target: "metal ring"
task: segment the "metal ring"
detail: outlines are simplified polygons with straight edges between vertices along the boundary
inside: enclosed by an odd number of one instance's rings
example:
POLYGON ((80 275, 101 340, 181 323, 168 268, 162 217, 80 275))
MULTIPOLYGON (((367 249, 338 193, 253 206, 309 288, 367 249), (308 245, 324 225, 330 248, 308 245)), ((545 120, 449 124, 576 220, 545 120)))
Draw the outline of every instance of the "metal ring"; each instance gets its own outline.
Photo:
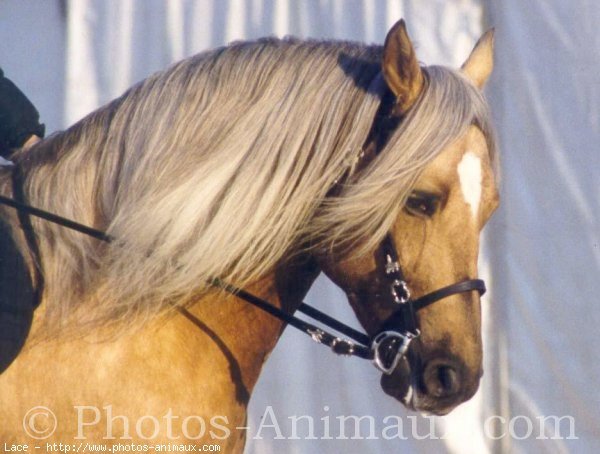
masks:
POLYGON ((411 295, 410 291, 406 282, 402 280, 395 279, 391 285, 391 293, 394 300, 397 304, 404 304, 410 301, 411 295), (401 289, 402 293, 402 296, 399 296, 397 289, 401 289))
POLYGON ((415 338, 419 336, 420 332, 418 330, 414 333, 410 332, 402 333, 395 331, 382 331, 375 336, 371 344, 371 348, 373 353, 373 362, 376 368, 385 374, 390 375, 395 370, 401 359, 405 356, 411 342, 415 338), (400 344, 390 365, 385 364, 380 351, 380 347, 385 341, 391 339, 400 339, 400 344))

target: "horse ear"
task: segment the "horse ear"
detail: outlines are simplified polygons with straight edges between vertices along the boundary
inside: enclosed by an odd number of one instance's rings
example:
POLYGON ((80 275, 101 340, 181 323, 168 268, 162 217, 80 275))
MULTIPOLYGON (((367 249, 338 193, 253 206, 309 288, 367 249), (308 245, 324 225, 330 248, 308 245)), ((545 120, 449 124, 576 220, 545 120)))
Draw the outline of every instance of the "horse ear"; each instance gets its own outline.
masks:
POLYGON ((415 102, 422 90, 424 83, 424 77, 420 67, 412 44, 408 36, 404 20, 400 19, 391 29, 388 33, 384 44, 382 70, 384 78, 388 86, 397 99, 397 108, 400 114, 405 113, 415 102))
POLYGON ((492 28, 485 33, 478 41, 475 46, 470 55, 460 69, 479 89, 483 88, 493 69, 494 28, 492 28))

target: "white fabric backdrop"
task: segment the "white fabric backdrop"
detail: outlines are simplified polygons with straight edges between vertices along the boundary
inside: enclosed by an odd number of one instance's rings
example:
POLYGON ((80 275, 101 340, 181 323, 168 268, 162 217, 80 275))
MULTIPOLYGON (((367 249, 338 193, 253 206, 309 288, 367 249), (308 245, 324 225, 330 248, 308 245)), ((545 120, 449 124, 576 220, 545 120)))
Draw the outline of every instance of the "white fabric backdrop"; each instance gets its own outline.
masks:
MULTIPOLYGON (((417 437, 411 435, 409 414, 380 390, 376 370, 358 360, 338 358, 292 331, 286 332, 268 363, 251 402, 248 453, 291 452, 473 452, 597 452, 600 447, 600 394, 594 387, 600 377, 595 351, 595 328, 600 321, 598 276, 600 257, 598 215, 600 40, 594 30, 600 19, 594 0, 571 2, 506 0, 502 3, 473 0, 169 0, 75 0, 67 1, 1 0, 0 5, 0 66, 33 99, 50 131, 67 126, 100 105, 122 93, 129 85, 178 59, 231 41, 275 34, 382 42, 389 25, 404 16, 422 61, 459 66, 482 30, 484 10, 489 23, 497 26, 498 64, 489 91, 497 120, 503 152, 502 206, 492 223, 487 251, 482 254, 482 273, 492 289, 484 299, 486 373, 478 396, 445 418, 434 418, 438 435, 446 434, 443 440, 418 440, 418 435, 427 434, 429 421, 418 416, 417 437), (266 409, 271 407, 285 435, 290 436, 289 416, 310 415, 316 420, 318 436, 322 431, 321 418, 329 417, 333 425, 337 415, 374 416, 379 440, 274 440, 274 429, 262 430, 263 439, 253 440, 266 409), (573 415, 577 440, 539 440, 537 417, 573 415), (381 436, 385 416, 402 416, 408 440, 384 440, 381 436), (484 421, 491 415, 505 418, 506 424, 497 424, 492 435, 507 431, 512 417, 515 436, 494 440, 484 433, 484 421), (533 422, 533 434, 525 438, 528 419, 533 422)), ((318 281, 307 299, 347 320, 354 320, 340 292, 323 279, 318 281)), ((570 435, 561 425, 561 437, 570 435)))
MULTIPOLYGON (((512 452, 558 452, 591 453, 600 451, 600 366, 598 351, 598 328, 600 324, 600 76, 600 8, 596 0, 579 0, 575 2, 506 0, 502 2, 489 2, 489 13, 498 29, 497 67, 490 92, 501 139, 503 166, 502 208, 488 233, 493 242, 495 305, 502 330, 496 344, 505 360, 505 375, 498 392, 505 414, 527 416, 535 422, 540 415, 573 416, 578 440, 536 440, 534 435, 525 440, 512 439, 512 452)), ((516 425, 519 437, 528 433, 523 419, 516 425)), ((569 434, 563 425, 563 436, 569 434)))

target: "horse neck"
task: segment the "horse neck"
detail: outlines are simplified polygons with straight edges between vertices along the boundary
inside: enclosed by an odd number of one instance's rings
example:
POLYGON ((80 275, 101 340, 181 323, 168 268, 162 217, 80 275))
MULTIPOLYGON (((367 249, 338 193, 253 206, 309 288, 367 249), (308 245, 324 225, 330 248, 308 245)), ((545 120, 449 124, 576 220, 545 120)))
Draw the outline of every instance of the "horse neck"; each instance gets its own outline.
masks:
MULTIPOLYGON (((221 355, 227 359, 231 378, 238 390, 238 395, 248 399, 266 359, 275 346, 284 328, 283 322, 241 299, 231 295, 220 293, 213 293, 203 298, 187 310, 182 310, 181 314, 193 324, 193 331, 204 338, 208 337, 218 348, 221 355)), ((312 258, 305 258, 279 266, 275 272, 245 289, 251 293, 290 313, 295 311, 318 275, 320 270, 312 258)))

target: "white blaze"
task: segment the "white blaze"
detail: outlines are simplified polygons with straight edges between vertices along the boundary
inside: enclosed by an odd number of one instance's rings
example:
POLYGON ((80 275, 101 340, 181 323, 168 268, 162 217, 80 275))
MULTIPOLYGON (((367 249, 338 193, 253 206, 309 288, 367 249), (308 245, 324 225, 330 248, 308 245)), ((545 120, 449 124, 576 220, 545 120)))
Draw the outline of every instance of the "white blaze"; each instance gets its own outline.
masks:
POLYGON ((472 152, 466 152, 457 167, 462 192, 466 203, 470 205, 473 216, 476 219, 478 215, 482 189, 482 170, 480 158, 472 152))

